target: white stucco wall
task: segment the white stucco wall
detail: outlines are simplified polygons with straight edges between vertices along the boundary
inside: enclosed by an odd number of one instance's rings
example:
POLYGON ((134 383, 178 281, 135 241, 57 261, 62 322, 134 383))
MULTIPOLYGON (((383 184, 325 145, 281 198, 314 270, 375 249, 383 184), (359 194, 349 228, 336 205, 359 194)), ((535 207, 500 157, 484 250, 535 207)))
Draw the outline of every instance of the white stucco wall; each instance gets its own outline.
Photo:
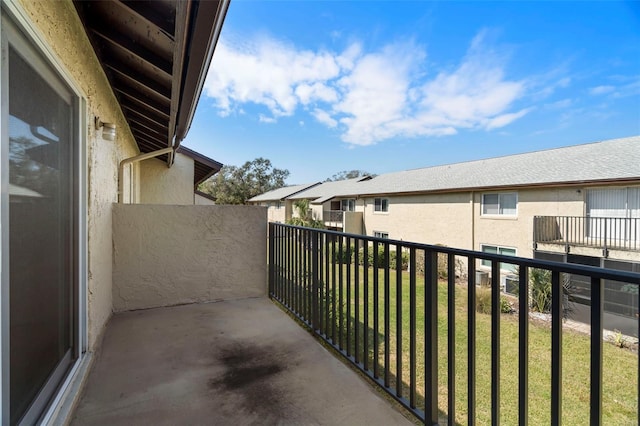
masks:
MULTIPOLYGON (((94 348, 104 327, 112 312, 112 214, 112 203, 117 202, 117 166, 120 160, 138 154, 138 150, 117 102, 83 28, 71 0, 51 1, 21 0, 20 4, 32 26, 73 81, 75 88, 81 92, 86 101, 86 118, 87 128, 85 128, 87 160, 87 233, 88 255, 87 263, 88 327, 88 342, 90 350, 94 348), (116 141, 103 140, 94 127, 94 119, 97 115, 102 121, 116 123, 117 132, 116 141)), ((135 176, 132 184, 129 168, 125 173, 125 200, 131 197, 131 189, 136 190, 135 176)))
POLYGON ((208 198, 202 196, 198 194, 194 193, 194 204, 197 205, 215 205, 215 201, 212 200, 208 198))
POLYGON ((194 205, 194 160, 183 154, 177 153, 172 167, 168 168, 166 162, 160 160, 155 158, 140 162, 140 194, 139 203, 144 204, 194 205))
POLYGON ((372 236, 374 232, 388 232, 389 238, 428 244, 440 244, 460 248, 471 248, 471 226, 472 208, 470 201, 470 193, 465 193, 400 196, 381 197, 389 200, 388 212, 374 212, 374 197, 364 199, 364 219, 366 235, 372 236))
POLYGON ((518 257, 533 257, 533 217, 537 215, 550 216, 584 216, 584 197, 585 191, 581 188, 563 188, 521 189, 517 191, 518 195, 517 217, 482 216, 481 211, 482 193, 475 193, 474 217, 475 221, 475 250, 481 250, 481 245, 485 244, 506 246, 516 248, 518 257))
POLYGON ((257 206, 226 206, 113 205, 114 224, 113 243, 114 252, 113 285, 114 311, 132 310, 194 302, 203 302, 236 298, 267 296, 267 221, 266 208, 257 206))
POLYGON ((267 204, 275 204, 268 207, 268 222, 275 222, 283 223, 287 220, 286 213, 286 207, 284 202, 280 202, 280 206, 275 205, 276 202, 271 202, 267 204))

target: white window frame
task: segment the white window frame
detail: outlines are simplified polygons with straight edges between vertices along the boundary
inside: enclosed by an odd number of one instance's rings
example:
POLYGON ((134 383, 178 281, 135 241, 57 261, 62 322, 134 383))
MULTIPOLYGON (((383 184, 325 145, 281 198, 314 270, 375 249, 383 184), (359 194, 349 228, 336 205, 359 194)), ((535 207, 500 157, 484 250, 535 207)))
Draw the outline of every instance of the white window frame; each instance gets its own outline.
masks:
POLYGON ((482 193, 481 198, 481 203, 480 210, 481 216, 488 217, 497 217, 514 218, 518 216, 518 209, 519 199, 518 192, 514 191, 505 191, 503 192, 492 192, 482 193), (485 213, 485 197, 489 195, 498 195, 498 209, 502 211, 501 202, 501 197, 507 195, 515 195, 515 213, 500 213, 502 212, 494 213, 485 213))
POLYGON ((350 198, 346 199, 341 199, 340 204, 341 202, 341 211, 344 211, 351 212, 355 211, 356 202, 355 198, 350 198), (347 209, 345 209, 345 201, 347 205, 347 209), (350 209, 351 205, 353 205, 353 209, 350 209))
MULTIPOLYGON (((66 390, 79 386, 88 370, 91 357, 87 355, 88 339, 88 303, 87 296, 88 274, 87 264, 88 254, 87 214, 88 196, 88 164, 87 157, 88 123, 94 120, 89 120, 86 100, 87 96, 80 88, 31 20, 18 0, 0 0, 2 20, 10 21, 9 27, 14 27, 57 75, 72 93, 77 103, 77 114, 76 118, 78 125, 75 130, 78 143, 76 163, 77 179, 77 221, 76 225, 77 243, 78 304, 77 309, 78 321, 77 340, 78 344, 76 360, 59 387, 55 396, 41 419, 42 424, 54 423, 70 414, 68 402, 75 396, 66 390)), ((6 379, 3 375, 4 370, 8 371, 8 334, 9 330, 8 275, 8 257, 4 256, 0 269, 0 274, 2 278, 0 312, 0 325, 2 345, 2 368, 0 368, 0 383, 4 383, 6 379)), ((0 386, 1 422, 8 423, 9 407, 4 405, 9 403, 8 395, 3 392, 4 385, 0 386)), ((4 222, 8 215, 8 193, 2 185, 2 213, 0 217, 0 229, 5 229, 4 222)), ((0 254, 8 250, 8 233, 3 233, 1 237, 0 254)), ((0 120, 0 133, 3 138, 8 138, 6 123, 0 120)), ((0 175, 3 181, 8 180, 8 171, 3 168, 0 160, 0 175)), ((9 155, 2 143, 2 159, 9 155)), ((3 45, 9 42, 3 37, 0 41, 3 45)), ((6 89, 2 81, 0 92, 6 89)), ((6 30, 2 24, 2 34, 6 30)))
POLYGON ((373 206, 374 214, 387 214, 389 211, 389 198, 381 197, 378 197, 374 198, 373 206), (380 200, 380 205, 381 209, 377 211, 377 205, 376 200, 380 200), (386 203, 386 209, 383 209, 384 205, 385 201, 386 203))
POLYGON ((373 231, 373 237, 378 238, 385 239, 389 239, 389 234, 388 232, 378 231, 373 231))
MULTIPOLYGON (((492 247, 496 249, 496 253, 492 253, 490 254, 509 255, 507 254, 501 253, 501 250, 513 250, 513 256, 517 256, 517 248, 508 246, 504 246, 493 244, 480 244, 480 251, 486 253, 490 253, 485 251, 485 248, 492 247)), ((513 273, 516 265, 510 267, 502 268, 505 263, 501 262, 500 265, 500 272, 506 272, 513 273)), ((485 268, 491 268, 491 261, 487 260, 481 259, 481 266, 485 268)))

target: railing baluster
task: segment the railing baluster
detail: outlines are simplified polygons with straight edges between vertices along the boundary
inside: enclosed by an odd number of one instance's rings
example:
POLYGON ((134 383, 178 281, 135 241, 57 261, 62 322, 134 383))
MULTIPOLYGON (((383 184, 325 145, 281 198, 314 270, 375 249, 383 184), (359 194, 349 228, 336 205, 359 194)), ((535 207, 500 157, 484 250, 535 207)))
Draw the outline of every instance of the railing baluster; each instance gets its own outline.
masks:
POLYGON ((417 354, 416 347, 416 297, 416 249, 411 246, 410 251, 409 265, 410 293, 409 297, 410 309, 410 362, 410 404, 411 408, 416 408, 416 389, 417 385, 416 380, 416 371, 417 367, 416 358, 417 354))
POLYGON ((425 317, 424 323, 425 367, 425 423, 438 424, 438 413, 438 335, 437 331, 438 315, 438 299, 437 252, 430 250, 425 250, 425 317))
POLYGON ((363 313, 363 356, 364 370, 369 371, 369 357, 368 353, 369 349, 369 263, 368 256, 369 242, 364 240, 363 249, 363 298, 364 302, 363 313))
POLYGON ((604 302, 604 286, 602 280, 595 278, 591 278, 591 328, 590 332, 591 336, 590 371, 590 424, 595 426, 602 424, 602 382, 603 344, 603 324, 604 302))
MULTIPOLYGON (((354 322, 355 326, 354 347, 354 354, 355 362, 359 363, 361 357, 359 352, 360 346, 359 344, 360 340, 360 310, 359 306, 360 302, 360 281, 359 248, 361 240, 355 238, 354 243, 354 300, 354 322)), ((367 332, 365 328, 363 332, 367 332)))
POLYGON ((325 271, 324 294, 324 304, 325 318, 324 331, 325 337, 328 341, 331 324, 330 321, 331 302, 330 297, 330 280, 331 276, 330 271, 331 260, 330 253, 330 235, 325 235, 325 271))
POLYGON ((312 294, 311 298, 312 320, 312 327, 315 332, 319 332, 320 327, 319 320, 319 305, 318 307, 319 299, 320 278, 319 263, 319 254, 321 253, 319 250, 319 232, 314 230, 315 231, 311 231, 311 244, 312 266, 312 294))
POLYGON ((447 328, 448 336, 448 346, 447 350, 448 360, 448 414, 449 424, 455 424, 455 361, 455 312, 456 308, 455 303, 455 256, 450 253, 447 256, 447 280, 448 292, 447 290, 448 304, 447 308, 448 324, 447 328))
POLYGON ((332 246, 331 254, 332 276, 332 284, 331 288, 332 296, 331 303, 332 315, 331 324, 332 330, 331 339, 333 344, 336 345, 336 320, 337 322, 336 313, 336 305, 337 301, 336 296, 336 240, 335 236, 332 236, 331 246, 332 246))
POLYGON ((343 252, 344 244, 344 238, 340 238, 340 243, 338 248, 339 252, 339 260, 338 264, 339 268, 339 280, 338 295, 339 293, 338 312, 339 323, 338 332, 338 346, 340 350, 343 350, 344 328, 344 312, 344 300, 343 296, 344 288, 344 250, 343 252))
POLYGON ((552 320, 551 329, 551 341, 552 345, 551 364, 551 425, 561 425, 562 409, 562 390, 562 301, 563 295, 559 272, 552 270, 552 290, 551 313, 552 320))
POLYGON ((467 396, 468 402, 467 406, 468 416, 467 424, 471 426, 475 425, 476 421, 476 308, 476 298, 475 267, 476 259, 473 257, 467 257, 468 266, 468 274, 467 278, 468 294, 467 308, 468 334, 467 363, 468 367, 467 378, 467 396))
POLYGON ((351 249, 351 238, 347 237, 346 242, 346 247, 347 251, 346 256, 347 263, 346 268, 347 281, 346 288, 346 302, 347 306, 346 317, 346 348, 347 356, 351 356, 351 339, 352 335, 351 330, 351 267, 352 256, 351 249))
POLYGON ((402 388, 402 308, 403 304, 402 299, 402 246, 398 243, 396 246, 396 316, 395 320, 396 322, 396 393, 398 397, 402 397, 403 393, 402 388))
POLYGON ((388 243, 384 243, 384 266, 383 264, 384 272, 384 374, 384 381, 385 387, 389 388, 390 374, 390 264, 391 266, 390 257, 390 249, 388 243))
POLYGON ((491 425, 498 426, 500 423, 500 313, 500 262, 492 259, 491 264, 491 352, 491 425))
POLYGON ((379 326, 378 322, 379 312, 379 291, 378 284, 379 286, 378 267, 378 242, 374 240, 372 249, 373 251, 373 330, 373 374, 376 379, 379 377, 378 354, 379 350, 379 326))
POLYGON ((529 303, 528 268, 524 266, 519 266, 519 286, 518 290, 519 310, 519 361, 518 365, 519 377, 518 387, 519 415, 519 426, 525 426, 528 424, 528 353, 529 321, 528 317, 529 313, 529 303))

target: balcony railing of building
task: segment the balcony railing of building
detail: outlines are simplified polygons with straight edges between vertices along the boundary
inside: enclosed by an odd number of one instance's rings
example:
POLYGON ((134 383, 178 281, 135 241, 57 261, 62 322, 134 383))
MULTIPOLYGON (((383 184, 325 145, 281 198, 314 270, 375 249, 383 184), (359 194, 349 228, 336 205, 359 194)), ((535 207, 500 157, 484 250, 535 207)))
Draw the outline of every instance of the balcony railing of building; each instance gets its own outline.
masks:
POLYGON ((343 223, 344 211, 338 210, 329 210, 327 211, 323 211, 323 220, 325 223, 329 222, 334 223, 338 223, 342 224, 343 223))
POLYGON ((568 247, 572 245, 577 246, 595 247, 603 249, 605 252, 610 249, 627 250, 640 250, 640 218, 589 217, 573 216, 534 216, 534 244, 541 243, 557 244, 564 245, 568 247))
MULTIPOLYGON (((563 382, 563 363, 571 361, 572 352, 567 351, 563 362, 563 306, 567 301, 562 287, 569 273, 589 278, 591 285, 591 316, 589 348, 585 349, 589 374, 578 386, 588 388, 589 402, 583 413, 589 413, 590 424, 602 424, 603 389, 603 326, 604 280, 614 280, 628 283, 636 288, 640 286, 640 274, 572 264, 536 260, 313 229, 269 223, 269 295, 381 388, 426 424, 455 424, 456 408, 466 412, 464 424, 475 424, 480 410, 487 418, 480 423, 499 424, 505 396, 501 388, 501 374, 517 376, 517 383, 509 399, 516 398, 518 423, 524 425, 529 422, 530 362, 529 353, 539 349, 531 344, 529 308, 519 309, 516 322, 510 320, 517 331, 517 359, 501 359, 501 351, 505 351, 501 327, 505 320, 497 308, 490 309, 490 322, 466 306, 476 306, 482 291, 489 291, 491 307, 499 307, 501 302, 499 267, 501 263, 518 265, 519 295, 529 295, 532 271, 549 270, 551 284, 550 329, 551 347, 546 357, 550 371, 550 401, 545 387, 542 393, 549 406, 551 424, 560 424, 562 420, 563 382), (489 290, 477 288, 474 282, 476 265, 481 260, 489 260, 492 271, 489 290), (490 363, 477 367, 477 348, 490 340, 490 363), (476 393, 477 385, 485 389, 485 381, 477 381, 487 373, 485 380, 490 380, 490 392, 476 393), (507 361, 514 366, 508 373, 503 370, 507 361), (446 400, 438 405, 440 392, 446 400)), ((639 388, 631 384, 633 390, 630 404, 637 413, 639 388)), ((633 371, 628 372, 631 381, 638 379, 639 361, 632 360, 633 371)))

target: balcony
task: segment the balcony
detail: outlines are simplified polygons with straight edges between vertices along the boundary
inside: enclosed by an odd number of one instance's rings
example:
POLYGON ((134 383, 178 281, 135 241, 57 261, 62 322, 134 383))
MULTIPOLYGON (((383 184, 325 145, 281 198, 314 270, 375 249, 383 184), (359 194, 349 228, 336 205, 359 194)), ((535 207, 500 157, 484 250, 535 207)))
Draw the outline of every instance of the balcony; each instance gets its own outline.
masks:
POLYGON ((323 213, 323 220, 325 225, 337 227, 337 226, 342 227, 343 223, 344 211, 340 210, 324 210, 323 213))
POLYGON ((640 218, 587 217, 573 216, 534 216, 534 244, 548 246, 563 246, 567 252, 573 247, 583 247, 601 250, 606 257, 609 250, 632 251, 640 251, 640 218))
POLYGON ((638 423, 638 353, 625 352, 624 362, 608 363, 611 346, 603 342, 603 280, 612 279, 640 286, 640 274, 497 255, 276 224, 266 224, 265 210, 257 207, 153 206, 115 206, 114 211, 113 272, 113 315, 104 333, 104 338, 72 420, 72 424, 412 424, 415 419, 425 424, 504 424, 573 423, 638 423), (522 309, 508 318, 496 308, 485 314, 464 306, 476 306, 485 291, 490 293, 490 306, 501 306, 498 268, 501 262, 519 265, 518 285, 520 294, 529 294, 531 268, 549 269, 552 290, 547 345, 538 348, 540 329, 529 316, 529 309, 522 309), (577 358, 574 333, 563 328, 562 280, 566 273, 588 276, 592 284, 591 326, 585 340, 589 349, 577 358), (494 273, 488 289, 470 285, 478 260, 489 260, 494 273), (611 387, 612 375, 629 383, 633 392, 620 396, 611 387), (544 390, 536 388, 541 367, 547 374, 544 390), (380 395, 386 393, 405 409, 401 412, 380 395), (576 378, 566 373, 575 363, 583 374, 576 378))
POLYGON ((336 210, 325 210, 323 213, 323 221, 326 227, 337 228, 345 232, 358 234, 362 232, 363 213, 361 212, 336 210))

